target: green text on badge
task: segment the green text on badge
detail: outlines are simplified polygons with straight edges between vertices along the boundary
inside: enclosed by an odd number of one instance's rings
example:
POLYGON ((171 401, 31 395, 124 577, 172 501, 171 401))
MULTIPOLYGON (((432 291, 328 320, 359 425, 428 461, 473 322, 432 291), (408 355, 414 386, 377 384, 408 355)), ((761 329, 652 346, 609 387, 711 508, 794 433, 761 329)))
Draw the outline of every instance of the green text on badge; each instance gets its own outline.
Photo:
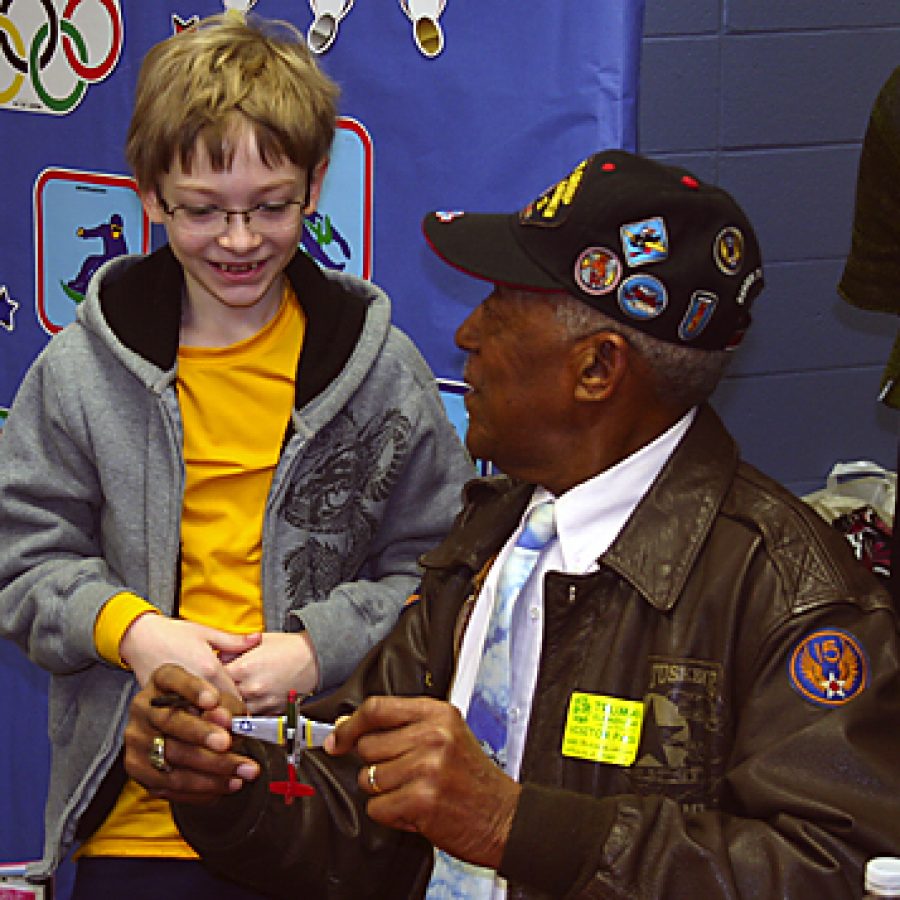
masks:
POLYGON ((573 692, 570 700, 562 746, 562 755, 570 757, 621 766, 632 766, 637 754, 644 712, 644 702, 578 692, 573 692))

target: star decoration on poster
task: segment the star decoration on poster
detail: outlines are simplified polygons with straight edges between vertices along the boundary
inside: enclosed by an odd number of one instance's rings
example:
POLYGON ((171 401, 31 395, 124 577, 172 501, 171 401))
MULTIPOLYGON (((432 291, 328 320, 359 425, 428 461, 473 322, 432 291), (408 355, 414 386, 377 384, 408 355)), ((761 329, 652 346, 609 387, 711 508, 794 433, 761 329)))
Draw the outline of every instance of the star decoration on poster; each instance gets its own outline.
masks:
POLYGON ((20 305, 10 297, 6 284, 0 287, 0 327, 11 333, 15 329, 14 316, 20 305))

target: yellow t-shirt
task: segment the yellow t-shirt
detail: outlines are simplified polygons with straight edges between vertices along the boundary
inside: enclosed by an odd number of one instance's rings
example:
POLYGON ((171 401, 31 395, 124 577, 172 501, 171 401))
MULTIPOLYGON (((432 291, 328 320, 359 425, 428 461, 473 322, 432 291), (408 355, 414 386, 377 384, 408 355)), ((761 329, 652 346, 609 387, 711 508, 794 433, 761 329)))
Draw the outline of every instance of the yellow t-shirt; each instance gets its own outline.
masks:
MULTIPOLYGON (((305 330, 305 316, 288 284, 278 313, 260 332, 246 340, 224 348, 188 347, 179 348, 177 388, 183 424, 186 479, 181 531, 182 547, 180 617, 233 633, 249 633, 264 630, 260 574, 262 524, 266 502, 294 401, 296 365, 305 330)), ((192 858, 196 855, 177 833, 167 801, 152 799, 141 786, 129 779, 109 817, 78 851, 80 856, 124 856, 192 858)), ((107 603, 95 624, 95 639, 102 656, 119 663, 118 646, 126 627, 149 606, 133 594, 121 593, 107 603)))

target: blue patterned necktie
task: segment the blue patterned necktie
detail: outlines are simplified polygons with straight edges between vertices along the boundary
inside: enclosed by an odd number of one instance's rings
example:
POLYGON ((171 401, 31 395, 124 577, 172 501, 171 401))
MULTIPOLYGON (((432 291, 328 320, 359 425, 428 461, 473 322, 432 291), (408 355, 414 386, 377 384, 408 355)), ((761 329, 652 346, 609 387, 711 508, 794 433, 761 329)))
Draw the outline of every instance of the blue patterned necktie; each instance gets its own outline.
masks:
MULTIPOLYGON (((510 662, 510 631, 513 611, 517 597, 529 578, 542 551, 556 534, 553 500, 546 500, 532 509, 514 546, 509 553, 498 578, 496 596, 466 718, 467 724, 488 755, 505 771, 507 762, 507 717, 510 704, 511 679, 510 662)), ((473 900, 490 897, 494 882, 494 871, 463 862, 441 851, 436 851, 434 868, 425 900, 473 900)))

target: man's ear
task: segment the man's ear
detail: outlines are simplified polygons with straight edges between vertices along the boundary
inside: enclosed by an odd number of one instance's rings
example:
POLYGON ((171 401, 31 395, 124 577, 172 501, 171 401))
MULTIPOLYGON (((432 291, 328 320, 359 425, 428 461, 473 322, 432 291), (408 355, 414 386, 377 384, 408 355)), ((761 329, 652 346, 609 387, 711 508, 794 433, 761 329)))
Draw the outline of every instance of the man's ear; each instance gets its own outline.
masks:
POLYGON ((312 172, 311 181, 309 188, 309 201, 304 210, 304 215, 310 215, 316 210, 319 200, 324 180, 329 166, 330 158, 326 157, 316 165, 312 172))
POLYGON ((628 368, 628 356, 630 348, 625 338, 616 332, 602 331, 590 335, 578 342, 574 351, 577 370, 577 380, 575 394, 576 399, 584 401, 608 400, 613 394, 620 384, 628 368))

